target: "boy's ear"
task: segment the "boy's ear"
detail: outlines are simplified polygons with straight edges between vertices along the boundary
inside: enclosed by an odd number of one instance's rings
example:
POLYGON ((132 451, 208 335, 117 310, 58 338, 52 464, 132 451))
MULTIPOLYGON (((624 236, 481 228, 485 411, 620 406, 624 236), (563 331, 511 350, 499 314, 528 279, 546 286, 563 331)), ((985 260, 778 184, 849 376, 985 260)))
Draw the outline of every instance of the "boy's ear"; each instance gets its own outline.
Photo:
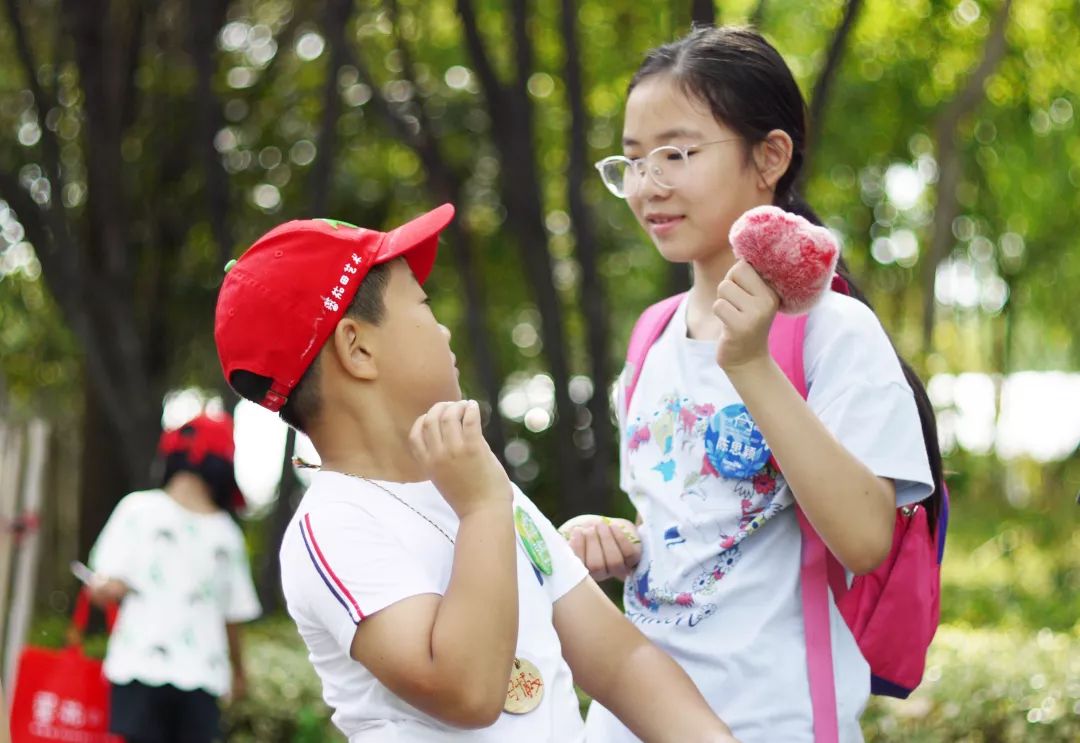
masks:
POLYGON ((788 171, 793 155, 794 147, 791 137, 784 131, 777 128, 768 133, 764 139, 755 146, 753 152, 755 163, 759 176, 759 187, 768 190, 774 190, 779 180, 788 171))
POLYGON ((339 321, 331 337, 334 355, 345 372, 354 378, 372 380, 377 377, 377 368, 375 358, 375 337, 370 325, 346 316, 339 321))

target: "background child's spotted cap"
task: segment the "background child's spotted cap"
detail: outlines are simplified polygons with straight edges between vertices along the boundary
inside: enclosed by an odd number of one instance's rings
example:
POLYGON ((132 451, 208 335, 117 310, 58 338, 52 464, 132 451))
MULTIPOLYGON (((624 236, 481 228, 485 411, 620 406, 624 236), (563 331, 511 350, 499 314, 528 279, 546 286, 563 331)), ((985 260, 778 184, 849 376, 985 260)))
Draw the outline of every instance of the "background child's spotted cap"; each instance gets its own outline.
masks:
POLYGON ((193 471, 204 477, 212 486, 228 491, 222 494, 230 507, 235 510, 244 508, 246 501, 235 480, 234 467, 235 448, 232 417, 225 413, 212 414, 203 412, 177 428, 163 431, 158 444, 158 453, 164 457, 183 456, 183 462, 174 462, 174 469, 184 469, 193 471))
POLYGON ((353 300, 358 287, 372 266, 403 256, 418 282, 423 283, 430 273, 437 253, 438 236, 454 216, 454 206, 447 203, 385 234, 334 220, 315 219, 290 221, 266 233, 229 267, 218 297, 215 321, 215 341, 225 377, 230 381, 235 372, 246 371, 272 380, 263 400, 256 401, 269 410, 279 411, 353 300))

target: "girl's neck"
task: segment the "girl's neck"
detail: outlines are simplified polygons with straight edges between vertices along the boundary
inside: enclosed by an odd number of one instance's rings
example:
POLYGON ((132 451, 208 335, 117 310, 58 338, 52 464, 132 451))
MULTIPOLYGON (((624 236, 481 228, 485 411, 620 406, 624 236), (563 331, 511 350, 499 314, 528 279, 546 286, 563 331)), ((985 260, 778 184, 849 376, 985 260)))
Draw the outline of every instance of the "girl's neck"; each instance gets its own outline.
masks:
POLYGON ((186 510, 200 514, 212 514, 221 510, 213 500, 210 488, 200 476, 188 471, 180 471, 173 475, 165 486, 164 490, 176 503, 186 510))
POLYGON ((725 248, 709 259, 693 261, 693 285, 689 293, 686 322, 688 336, 693 339, 706 340, 714 340, 718 338, 722 327, 720 322, 713 312, 713 305, 716 300, 716 289, 736 261, 730 248, 725 248))

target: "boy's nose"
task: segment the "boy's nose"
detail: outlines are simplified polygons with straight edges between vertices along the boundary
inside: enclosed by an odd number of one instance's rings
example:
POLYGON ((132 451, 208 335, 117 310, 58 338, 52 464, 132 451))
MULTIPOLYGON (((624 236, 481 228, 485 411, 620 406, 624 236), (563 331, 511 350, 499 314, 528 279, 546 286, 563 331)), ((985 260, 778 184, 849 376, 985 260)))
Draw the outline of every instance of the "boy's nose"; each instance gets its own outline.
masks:
POLYGON ((440 323, 439 326, 440 331, 444 334, 448 341, 451 337, 451 333, 448 327, 440 323))

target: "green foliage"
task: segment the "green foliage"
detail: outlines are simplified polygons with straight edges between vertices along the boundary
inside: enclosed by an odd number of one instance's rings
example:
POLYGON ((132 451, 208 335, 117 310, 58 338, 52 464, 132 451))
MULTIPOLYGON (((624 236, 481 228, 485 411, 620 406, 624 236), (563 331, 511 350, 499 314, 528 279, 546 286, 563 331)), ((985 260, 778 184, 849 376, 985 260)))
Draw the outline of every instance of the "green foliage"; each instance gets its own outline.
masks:
POLYGON ((943 571, 942 621, 975 627, 999 627, 1035 633, 1043 629, 1068 633, 1080 628, 1080 532, 1076 528, 1076 492, 1080 487, 1080 456, 1046 466, 1023 460, 1001 463, 992 458, 954 453, 946 462, 947 478, 954 497, 943 571))
MULTIPOLYGON (((0 395, 0 406, 4 405, 4 397, 10 406, 9 414, 22 418, 40 414, 62 420, 70 415, 74 394, 72 381, 80 371, 72 339, 63 325, 51 297, 39 279, 40 269, 31 251, 27 250, 27 261, 24 267, 4 276, 0 273, 0 395)), ((16 249, 10 248, 6 253, 15 253, 16 249)))
POLYGON ((243 639, 249 686, 247 697, 225 707, 223 723, 227 741, 238 743, 319 743, 345 740, 329 720, 329 710, 323 701, 321 686, 294 625, 288 617, 275 616, 256 623, 244 629, 243 639))
POLYGON ((874 697, 862 721, 867 741, 903 741, 907 743, 1022 743, 1065 743, 1080 738, 1080 632, 1056 633, 1046 628, 1033 635, 1020 630, 977 629, 960 625, 941 626, 932 647, 923 684, 906 701, 874 697))

